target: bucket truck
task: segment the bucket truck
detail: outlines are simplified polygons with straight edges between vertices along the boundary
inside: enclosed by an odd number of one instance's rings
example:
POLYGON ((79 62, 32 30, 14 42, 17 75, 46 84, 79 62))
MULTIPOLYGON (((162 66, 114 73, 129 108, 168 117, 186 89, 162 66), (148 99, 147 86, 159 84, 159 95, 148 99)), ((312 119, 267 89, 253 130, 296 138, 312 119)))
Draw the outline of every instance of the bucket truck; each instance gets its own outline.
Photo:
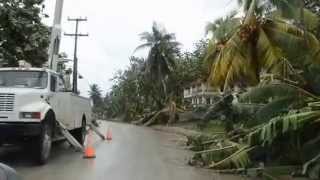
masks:
POLYGON ((70 91, 70 73, 66 73, 62 68, 64 61, 59 59, 59 47, 61 39, 61 24, 63 4, 63 0, 56 0, 54 22, 52 27, 51 38, 48 53, 48 60, 47 67, 39 68, 34 68, 23 61, 19 62, 19 67, 0 68, 0 144, 14 144, 24 142, 27 148, 32 148, 36 160, 41 164, 45 164, 49 158, 52 142, 60 139, 65 138, 74 145, 81 149, 81 144, 83 144, 85 138, 87 121, 91 121, 91 103, 89 99, 78 95, 78 93, 70 91))

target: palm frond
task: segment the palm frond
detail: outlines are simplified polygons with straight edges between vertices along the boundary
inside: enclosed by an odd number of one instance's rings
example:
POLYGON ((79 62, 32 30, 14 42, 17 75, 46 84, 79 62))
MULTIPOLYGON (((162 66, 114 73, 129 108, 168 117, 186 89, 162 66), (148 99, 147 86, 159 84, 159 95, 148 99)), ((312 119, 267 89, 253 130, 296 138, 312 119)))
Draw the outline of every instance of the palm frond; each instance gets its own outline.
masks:
POLYGON ((307 30, 314 30, 319 24, 319 17, 314 13, 308 9, 304 8, 303 7, 303 11, 301 11, 301 0, 290 0, 290 2, 287 0, 271 0, 273 5, 274 4, 277 8, 277 10, 273 12, 276 18, 279 17, 288 19, 293 20, 296 22, 302 23, 307 30), (302 18, 303 15, 303 20, 302 18))
POLYGON ((214 42, 210 40, 208 44, 208 46, 206 50, 205 55, 204 62, 205 64, 208 68, 210 71, 210 67, 211 68, 213 64, 215 59, 217 56, 219 52, 219 48, 218 50, 216 43, 214 43, 214 42))
POLYGON ((140 45, 137 47, 136 48, 134 51, 134 53, 138 51, 146 48, 150 48, 152 45, 152 43, 145 43, 141 45, 140 45))
POLYGON ((306 104, 307 103, 303 101, 303 98, 298 98, 300 97, 298 96, 291 96, 293 97, 286 96, 288 97, 284 97, 274 100, 263 107, 257 111, 256 116, 257 120, 261 123, 263 123, 279 115, 286 113, 292 109, 305 106, 306 104))
MULTIPOLYGON (((264 28, 264 32, 268 35, 270 41, 275 43, 277 47, 281 48, 281 52, 283 56, 283 58, 286 58, 290 56, 298 57, 301 56, 307 52, 307 50, 305 47, 303 41, 304 43, 303 37, 294 35, 289 33, 287 33, 275 28, 274 29, 268 28, 264 28)), ((292 62, 293 59, 288 59, 292 62)))
POLYGON ((253 145, 270 145, 278 136, 286 133, 290 131, 297 131, 297 130, 302 128, 307 124, 313 123, 315 120, 319 119, 320 115, 320 111, 314 111, 306 110, 306 112, 294 113, 289 113, 286 115, 282 116, 278 116, 272 119, 267 123, 247 135, 248 140, 248 144, 253 145))
POLYGON ((311 53, 312 58, 315 63, 320 63, 320 43, 318 39, 314 34, 307 32, 306 35, 307 46, 309 49, 311 53))
POLYGON ((176 39, 176 38, 174 33, 170 33, 168 34, 164 34, 162 39, 168 41, 172 41, 176 39))
POLYGON ((257 5, 258 5, 257 1, 259 0, 246 0, 246 4, 243 5, 245 5, 244 7, 245 11, 247 9, 246 15, 244 19, 244 23, 242 24, 250 24, 250 22, 251 22, 256 19, 256 18, 255 14, 258 7, 257 5))
POLYGON ((297 0, 269 0, 272 5, 277 8, 278 13, 283 17, 289 18, 296 17, 298 10, 299 6, 299 2, 298 4, 297 0))
POLYGON ((306 98, 308 97, 313 98, 312 94, 311 94, 300 88, 283 83, 279 83, 277 84, 269 84, 262 86, 258 86, 249 90, 249 91, 240 96, 239 101, 240 99, 240 102, 263 103, 268 103, 270 99, 273 100, 286 97, 297 97, 306 98))
POLYGON ((230 169, 235 167, 236 168, 247 168, 251 163, 248 153, 249 152, 255 148, 256 147, 252 147, 245 145, 244 146, 226 158, 216 163, 214 162, 211 163, 210 168, 219 169, 223 169, 228 168, 230 169))
POLYGON ((212 40, 219 42, 223 42, 231 36, 236 30, 240 24, 240 20, 239 18, 235 18, 236 12, 237 11, 232 11, 230 14, 222 18, 217 19, 213 22, 208 23, 206 26, 205 31, 205 32, 207 36, 210 32, 212 36, 212 40))
POLYGON ((268 36, 262 28, 260 28, 259 34, 259 38, 257 44, 258 48, 258 54, 260 66, 267 70, 267 72, 270 71, 273 66, 279 63, 279 61, 284 55, 281 49, 277 46, 270 40, 268 36))
POLYGON ((207 35, 211 32, 213 32, 217 30, 218 26, 216 20, 215 22, 211 22, 207 23, 206 27, 205 28, 205 34, 207 35))
POLYGON ((242 6, 243 6, 244 11, 248 11, 250 8, 251 3, 252 5, 253 0, 238 0, 238 4, 242 6))
POLYGON ((295 45, 296 47, 295 46, 296 52, 299 48, 299 51, 302 48, 307 48, 307 49, 311 54, 315 62, 320 62, 320 44, 319 40, 315 37, 315 35, 307 31, 304 31, 298 27, 287 22, 283 20, 272 21, 268 20, 263 26, 263 28, 268 35, 269 33, 269 37, 273 39, 274 42, 277 42, 283 46, 280 47, 286 49, 285 45, 286 46, 290 46, 295 45))
POLYGON ((307 30, 312 30, 316 29, 319 25, 320 24, 320 20, 319 16, 307 9, 304 9, 303 14, 304 12, 304 17, 303 22, 307 30))
POLYGON ((140 38, 142 41, 147 41, 145 42, 151 43, 155 41, 154 37, 151 33, 147 32, 142 32, 144 33, 139 34, 140 38))
POLYGON ((221 87, 225 86, 230 86, 238 80, 242 78, 246 79, 248 84, 253 85, 258 82, 258 78, 255 72, 255 63, 252 58, 250 53, 251 49, 250 45, 245 42, 240 40, 236 32, 229 40, 225 46, 221 50, 219 54, 215 59, 210 72, 209 80, 214 86, 221 87))
POLYGON ((286 20, 282 19, 266 19, 266 20, 262 25, 262 27, 266 33, 267 33, 269 38, 272 38, 273 41, 276 42, 279 40, 277 38, 281 39, 280 38, 281 36, 285 36, 285 39, 287 39, 287 41, 302 42, 304 37, 304 31, 298 27, 287 22, 286 20), (271 37, 275 36, 275 38, 273 38, 271 37))

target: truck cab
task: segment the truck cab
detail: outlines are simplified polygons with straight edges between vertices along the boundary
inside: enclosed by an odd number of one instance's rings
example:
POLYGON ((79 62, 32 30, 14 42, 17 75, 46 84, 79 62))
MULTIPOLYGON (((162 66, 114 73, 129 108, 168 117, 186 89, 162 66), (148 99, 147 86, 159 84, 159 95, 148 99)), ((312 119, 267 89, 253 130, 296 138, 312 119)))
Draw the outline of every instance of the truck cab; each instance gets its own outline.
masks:
POLYGON ((14 144, 22 141, 27 142, 34 147, 35 155, 40 164, 44 164, 49 158, 52 141, 62 136, 57 127, 57 121, 62 122, 79 143, 83 145, 87 121, 91 120, 91 109, 90 100, 71 92, 65 86, 65 82, 63 76, 51 70, 43 68, 0 68, 0 144, 14 144))

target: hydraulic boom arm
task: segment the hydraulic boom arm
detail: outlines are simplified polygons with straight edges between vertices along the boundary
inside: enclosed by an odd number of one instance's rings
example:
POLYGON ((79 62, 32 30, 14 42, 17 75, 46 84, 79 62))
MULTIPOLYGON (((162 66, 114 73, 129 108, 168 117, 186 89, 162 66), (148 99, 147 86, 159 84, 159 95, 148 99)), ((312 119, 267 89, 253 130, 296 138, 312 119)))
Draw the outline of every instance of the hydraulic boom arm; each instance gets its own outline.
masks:
POLYGON ((55 71, 58 71, 57 66, 58 66, 59 50, 61 39, 61 24, 62 16, 63 4, 64 0, 56 0, 56 4, 55 9, 53 26, 52 26, 50 43, 48 53, 49 57, 48 60, 48 64, 49 68, 55 71))

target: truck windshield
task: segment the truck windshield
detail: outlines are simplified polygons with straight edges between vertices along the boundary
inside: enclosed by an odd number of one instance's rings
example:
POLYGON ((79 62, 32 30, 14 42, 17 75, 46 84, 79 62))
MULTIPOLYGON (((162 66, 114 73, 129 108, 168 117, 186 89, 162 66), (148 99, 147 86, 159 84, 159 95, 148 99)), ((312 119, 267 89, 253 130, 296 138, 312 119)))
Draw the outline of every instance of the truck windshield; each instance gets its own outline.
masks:
POLYGON ((43 89, 47 87, 48 76, 47 72, 39 71, 0 71, 0 87, 12 87, 31 88, 39 88, 43 89))

